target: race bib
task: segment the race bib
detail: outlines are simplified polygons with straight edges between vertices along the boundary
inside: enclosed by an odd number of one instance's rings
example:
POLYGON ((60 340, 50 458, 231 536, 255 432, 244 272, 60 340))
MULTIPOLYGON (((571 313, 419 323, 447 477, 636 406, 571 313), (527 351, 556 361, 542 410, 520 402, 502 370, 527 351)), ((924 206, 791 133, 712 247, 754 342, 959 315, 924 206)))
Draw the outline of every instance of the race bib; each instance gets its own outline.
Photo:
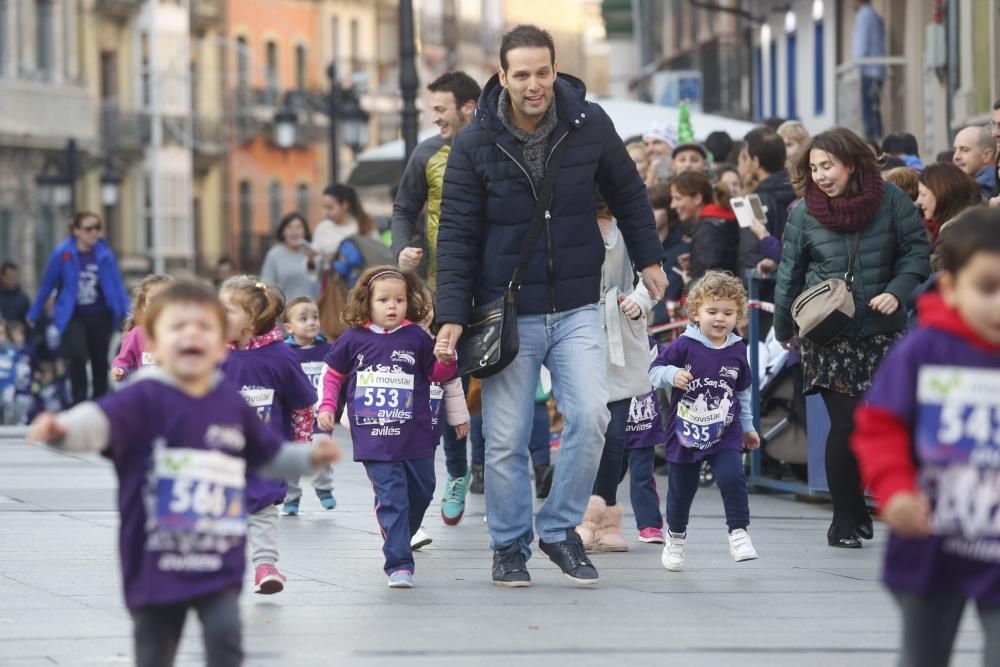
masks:
POLYGON ((917 453, 922 463, 921 487, 932 501, 932 529, 937 534, 958 536, 970 540, 1000 538, 1000 371, 965 367, 929 366, 921 369, 918 377, 915 440, 917 453))
POLYGON ((719 441, 731 419, 729 415, 732 404, 731 399, 714 400, 707 391, 693 395, 686 394, 678 404, 675 431, 682 446, 697 449, 708 449, 719 441))
POLYGON ((244 386, 240 392, 246 402, 257 411, 258 418, 265 424, 270 423, 275 390, 261 387, 252 387, 244 386))
POLYGON ((353 399, 353 411, 358 425, 366 425, 375 423, 402 422, 410 420, 413 415, 414 376, 410 374, 380 371, 359 371, 356 375, 355 393, 353 399))
POLYGON ((317 396, 317 401, 315 407, 317 410, 322 402, 323 394, 323 379, 326 366, 325 362, 321 361, 312 361, 310 362, 303 362, 300 364, 303 372, 313 385, 317 396))
POLYGON ((959 462, 1000 467, 1000 370, 976 369, 966 367, 928 366, 921 369, 918 378, 917 398, 918 402, 915 436, 917 452, 923 462, 933 464, 959 462))
POLYGON ((181 448, 158 448, 155 453, 154 467, 156 480, 155 516, 157 528, 166 532, 218 537, 243 536, 246 532, 246 510, 244 500, 245 474, 245 461, 218 451, 181 448))
POLYGON ((440 407, 445 394, 442 386, 434 382, 430 387, 430 405, 432 425, 437 425, 439 419, 440 407))

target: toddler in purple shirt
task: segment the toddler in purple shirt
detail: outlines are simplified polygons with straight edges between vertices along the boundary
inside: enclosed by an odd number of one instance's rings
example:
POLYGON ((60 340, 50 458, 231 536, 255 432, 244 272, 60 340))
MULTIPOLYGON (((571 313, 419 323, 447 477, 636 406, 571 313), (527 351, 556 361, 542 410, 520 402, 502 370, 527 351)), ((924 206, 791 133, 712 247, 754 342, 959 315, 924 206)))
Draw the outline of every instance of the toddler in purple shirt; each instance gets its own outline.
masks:
POLYGON ((257 418, 256 413, 215 369, 226 355, 224 336, 225 314, 216 296, 197 282, 179 281, 165 289, 151 304, 146 322, 147 340, 159 366, 141 371, 126 388, 60 414, 44 413, 33 422, 28 439, 73 451, 100 451, 113 462, 119 481, 118 503, 121 516, 119 544, 125 600, 134 622, 135 662, 139 666, 173 665, 188 609, 196 609, 202 624, 207 664, 230 667, 241 665, 243 656, 238 598, 245 569, 245 537, 247 532, 246 473, 279 478, 307 473, 338 460, 340 451, 329 437, 310 449, 287 446, 257 418))

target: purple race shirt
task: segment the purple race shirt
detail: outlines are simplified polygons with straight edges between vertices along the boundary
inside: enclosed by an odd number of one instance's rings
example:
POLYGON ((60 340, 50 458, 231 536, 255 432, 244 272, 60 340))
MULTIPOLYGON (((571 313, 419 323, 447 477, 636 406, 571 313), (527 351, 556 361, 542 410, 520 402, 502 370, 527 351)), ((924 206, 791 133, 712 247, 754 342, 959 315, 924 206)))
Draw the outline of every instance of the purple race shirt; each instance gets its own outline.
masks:
MULTIPOLYGON (((323 397, 323 378, 326 366, 325 357, 334 347, 326 341, 317 341, 312 347, 306 348, 296 345, 288 344, 295 355, 302 371, 312 384, 317 396, 315 407, 317 413, 323 397)), ((314 424, 314 433, 322 433, 318 426, 314 424)))
POLYGON ((118 502, 121 519, 119 544, 126 604, 131 609, 172 603, 243 585, 247 506, 245 494, 246 474, 273 459, 282 444, 279 438, 260 423, 255 413, 232 387, 224 383, 197 399, 162 381, 143 379, 97 401, 111 424, 110 444, 105 453, 114 463, 119 480, 118 502))
MULTIPOLYGON (((260 420, 269 426, 276 436, 284 440, 292 440, 291 411, 312 406, 316 403, 316 393, 312 384, 302 371, 295 353, 285 344, 279 341, 262 347, 248 350, 231 350, 221 368, 228 382, 236 388, 248 404, 255 409, 260 420)), ((248 478, 247 488, 248 512, 254 513, 269 505, 282 502, 287 492, 287 483, 258 477, 253 475, 248 478)))
POLYGON ((666 441, 666 434, 664 430, 655 391, 651 391, 640 396, 634 397, 631 401, 626 428, 626 449, 640 449, 654 447, 666 441))
POLYGON ((92 315, 106 311, 106 306, 99 280, 98 265, 95 252, 78 252, 80 270, 79 283, 75 310, 75 314, 84 315, 92 315))
POLYGON ((742 450, 742 428, 739 420, 741 409, 736 393, 750 387, 751 375, 747 359, 747 347, 742 341, 721 349, 708 347, 693 338, 681 336, 654 360, 653 366, 675 366, 689 371, 694 376, 685 393, 674 387, 671 394, 671 407, 666 426, 666 458, 671 463, 693 463, 722 450, 742 450))
POLYGON ((910 427, 919 474, 919 486, 931 501, 931 537, 913 540, 891 534, 886 553, 884 581, 892 588, 925 595, 940 591, 958 591, 967 597, 992 606, 1000 605, 1000 355, 976 348, 957 335, 930 328, 921 328, 905 337, 884 359, 864 400, 868 405, 888 410, 910 427))
POLYGON ((355 461, 395 461, 433 457, 436 443, 431 411, 431 384, 427 378, 432 374, 435 362, 433 352, 434 340, 420 326, 410 324, 389 333, 377 333, 367 329, 353 328, 340 335, 326 359, 327 365, 348 377, 347 410, 350 419, 355 461))

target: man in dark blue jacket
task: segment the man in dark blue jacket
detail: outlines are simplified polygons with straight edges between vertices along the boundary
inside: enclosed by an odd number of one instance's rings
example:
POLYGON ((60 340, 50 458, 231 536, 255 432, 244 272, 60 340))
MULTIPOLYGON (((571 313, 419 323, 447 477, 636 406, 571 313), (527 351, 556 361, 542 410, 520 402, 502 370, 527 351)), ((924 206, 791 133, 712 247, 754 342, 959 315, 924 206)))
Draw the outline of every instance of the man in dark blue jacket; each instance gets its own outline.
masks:
POLYGON ((565 425, 552 491, 537 516, 540 547, 575 584, 595 584, 599 579, 575 530, 582 519, 596 475, 608 422, 605 351, 606 341, 597 310, 605 248, 596 222, 595 190, 599 190, 615 215, 633 262, 654 299, 662 298, 667 282, 660 266, 662 250, 642 181, 610 119, 600 107, 586 101, 583 82, 557 72, 551 35, 533 26, 518 26, 502 38, 499 73, 490 79, 480 97, 473 122, 456 135, 445 173, 438 246, 438 346, 450 357, 473 308, 503 294, 513 275, 549 158, 555 146, 565 142, 545 228, 527 268, 519 297, 520 354, 505 370, 481 381, 485 425, 487 510, 494 554, 493 579, 497 585, 515 587, 531 585, 526 565, 533 536, 528 444, 532 421, 534 392, 542 363, 550 370, 565 425))

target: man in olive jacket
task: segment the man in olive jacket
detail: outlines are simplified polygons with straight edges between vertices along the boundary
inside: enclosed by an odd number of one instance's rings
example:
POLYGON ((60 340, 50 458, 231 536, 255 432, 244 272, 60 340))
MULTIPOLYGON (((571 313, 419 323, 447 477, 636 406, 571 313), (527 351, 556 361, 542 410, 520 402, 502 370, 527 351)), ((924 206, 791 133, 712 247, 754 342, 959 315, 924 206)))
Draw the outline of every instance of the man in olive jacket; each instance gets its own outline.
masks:
POLYGON ((544 230, 527 267, 518 305, 519 354, 507 368, 481 382, 486 443, 486 504, 494 554, 493 580, 498 586, 519 587, 531 585, 525 562, 531 553, 533 504, 528 458, 534 391, 543 362, 550 372, 565 425, 551 494, 539 511, 536 522, 541 548, 575 584, 595 584, 599 579, 574 528, 581 522, 597 472, 609 418, 605 372, 605 339, 597 307, 605 249, 596 221, 595 193, 599 190, 615 215, 632 261, 654 299, 662 298, 667 282, 660 266, 662 251, 643 183, 607 115, 598 105, 586 102, 583 82, 556 72, 555 48, 550 34, 533 26, 519 26, 502 38, 499 72, 485 85, 473 122, 456 135, 446 170, 438 242, 438 354, 449 359, 474 307, 502 295, 511 281, 552 150, 565 141, 544 230))

